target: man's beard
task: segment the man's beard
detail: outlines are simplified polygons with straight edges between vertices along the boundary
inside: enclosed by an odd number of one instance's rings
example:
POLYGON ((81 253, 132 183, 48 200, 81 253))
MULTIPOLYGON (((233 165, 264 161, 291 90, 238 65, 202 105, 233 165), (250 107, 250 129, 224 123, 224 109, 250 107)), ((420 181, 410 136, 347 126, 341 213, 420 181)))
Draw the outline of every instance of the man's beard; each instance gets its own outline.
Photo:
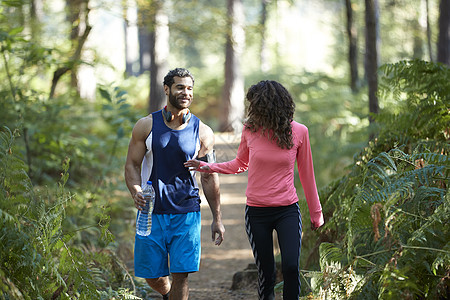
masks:
POLYGON ((181 110, 185 108, 186 107, 181 106, 181 104, 177 101, 177 97, 173 95, 171 90, 170 89, 169 96, 169 103, 174 107, 179 110, 181 110))

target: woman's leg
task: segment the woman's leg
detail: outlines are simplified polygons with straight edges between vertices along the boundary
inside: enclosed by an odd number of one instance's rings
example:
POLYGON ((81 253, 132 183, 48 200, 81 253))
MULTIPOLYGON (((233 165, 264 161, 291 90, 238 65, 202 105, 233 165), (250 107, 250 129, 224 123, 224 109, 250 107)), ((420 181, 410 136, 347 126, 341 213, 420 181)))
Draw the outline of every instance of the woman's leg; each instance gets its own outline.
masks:
POLYGON ((298 204, 289 206, 280 214, 275 226, 277 232, 281 255, 282 263, 282 270, 284 282, 283 295, 283 299, 288 300, 298 300, 300 293, 300 285, 299 262, 301 247, 302 222, 298 204))
POLYGON ((258 271, 258 289, 259 299, 270 300, 275 299, 274 290, 276 275, 275 264, 273 252, 273 240, 272 235, 273 229, 273 224, 269 214, 267 208, 253 207, 246 206, 245 219, 246 230, 253 253, 258 271))

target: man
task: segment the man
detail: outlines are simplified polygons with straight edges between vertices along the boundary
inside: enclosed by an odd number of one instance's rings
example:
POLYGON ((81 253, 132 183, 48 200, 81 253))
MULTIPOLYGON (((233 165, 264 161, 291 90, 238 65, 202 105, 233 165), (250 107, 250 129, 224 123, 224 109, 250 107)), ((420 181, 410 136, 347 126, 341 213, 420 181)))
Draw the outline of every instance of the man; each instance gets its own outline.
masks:
MULTIPOLYGON (((194 172, 184 167, 184 162, 195 157, 211 162, 215 160, 213 155, 214 137, 213 131, 188 110, 193 98, 194 77, 187 69, 177 68, 168 72, 164 79, 164 88, 167 100, 167 107, 138 120, 134 127, 129 145, 125 168, 125 180, 138 211, 145 205, 141 187, 147 180, 151 180, 156 192, 151 231, 149 236, 135 236, 135 255, 134 260, 136 276, 145 278, 150 287, 163 295, 163 299, 188 299, 188 273, 198 271, 200 263, 200 202, 199 191, 194 172), (172 274, 172 284, 169 279, 168 274, 172 274)), ((201 181, 204 193, 213 215, 212 229, 212 239, 217 246, 222 243, 225 230, 221 220, 219 185, 217 174, 201 173, 201 181)))

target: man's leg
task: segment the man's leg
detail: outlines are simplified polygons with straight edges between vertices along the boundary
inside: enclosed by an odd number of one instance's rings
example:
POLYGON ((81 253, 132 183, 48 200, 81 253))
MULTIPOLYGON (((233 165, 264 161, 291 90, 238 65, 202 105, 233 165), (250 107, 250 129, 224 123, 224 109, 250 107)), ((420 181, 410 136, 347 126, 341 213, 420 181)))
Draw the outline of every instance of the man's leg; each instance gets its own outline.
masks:
POLYGON ((154 214, 152 217, 152 228, 150 236, 145 236, 135 235, 135 251, 134 260, 135 276, 138 277, 145 278, 150 287, 164 296, 168 293, 171 287, 169 277, 169 272, 168 253, 165 244, 164 227, 166 223, 167 215, 154 214))
POLYGON ((187 300, 189 295, 188 284, 188 274, 199 270, 200 265, 201 247, 201 217, 200 212, 191 212, 186 214, 175 214, 171 215, 170 224, 171 226, 170 233, 167 234, 169 243, 170 270, 172 277, 172 284, 168 299, 177 300, 187 300))
POLYGON ((165 295, 170 292, 171 286, 168 275, 164 277, 154 278, 146 278, 146 280, 149 286, 154 290, 158 292, 162 295, 165 295))
POLYGON ((172 273, 172 280, 173 278, 172 285, 170 290, 169 299, 172 300, 186 300, 189 298, 188 277, 188 273, 172 273))

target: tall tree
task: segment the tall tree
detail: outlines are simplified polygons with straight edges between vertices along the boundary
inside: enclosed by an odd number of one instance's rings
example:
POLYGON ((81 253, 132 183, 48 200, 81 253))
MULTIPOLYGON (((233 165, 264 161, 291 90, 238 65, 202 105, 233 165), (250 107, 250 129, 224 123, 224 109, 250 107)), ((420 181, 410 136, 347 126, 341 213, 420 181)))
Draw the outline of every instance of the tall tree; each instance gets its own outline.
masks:
POLYGON ((41 0, 32 0, 31 3, 30 11, 31 23, 30 27, 31 35, 32 39, 36 40, 40 37, 41 25, 41 23, 44 17, 43 5, 43 1, 41 0))
MULTIPOLYGON (((378 84, 378 78, 377 74, 378 66, 378 51, 377 47, 378 33, 377 26, 378 28, 378 0, 365 0, 365 12, 366 34, 366 46, 365 65, 368 84, 369 106, 369 110, 370 114, 379 114, 379 106, 377 94, 378 84)), ((373 122, 373 116, 368 116, 371 123, 373 122)))
POLYGON ((124 35, 124 39, 125 43, 124 47, 125 53, 125 73, 129 76, 134 76, 139 74, 133 70, 133 65, 135 61, 134 57, 131 56, 132 50, 136 45, 130 43, 131 37, 130 31, 130 27, 136 25, 136 16, 129 13, 133 8, 136 9, 135 5, 132 4, 130 0, 122 0, 122 12, 124 23, 123 21, 124 35))
POLYGON ((66 0, 66 4, 68 9, 67 14, 67 18, 72 26, 70 37, 73 46, 71 47, 74 49, 73 58, 73 64, 71 68, 71 80, 72 86, 79 90, 78 84, 77 73, 78 66, 81 59, 81 52, 85 42, 91 29, 88 18, 90 10, 89 5, 89 0, 66 0), (82 42, 81 48, 77 46, 82 42))
POLYGON ((152 30, 150 30, 150 84, 149 107, 149 114, 160 109, 165 105, 165 94, 163 84, 163 78, 167 72, 167 64, 169 49, 169 32, 168 17, 163 6, 163 0, 154 0, 152 3, 151 16, 152 24, 152 30))
POLYGON ((430 61, 434 61, 432 47, 431 39, 432 35, 431 32, 430 19, 429 0, 423 0, 425 1, 426 13, 426 31, 427 41, 427 45, 429 56, 430 61))
POLYGON ((437 61, 445 64, 450 66, 450 0, 441 0, 440 3, 439 10, 440 14, 439 19, 439 30, 438 47, 437 61))
POLYGON ((151 23, 148 17, 150 14, 150 6, 147 0, 137 0, 138 14, 138 33, 139 55, 139 74, 142 74, 146 71, 150 71, 150 56, 151 38, 150 33, 151 23))
POLYGON ((423 58, 425 53, 424 52, 425 47, 424 29, 420 22, 421 15, 423 12, 421 7, 419 6, 416 11, 415 17, 412 18, 410 22, 413 38, 413 53, 412 55, 414 59, 421 59, 423 58))
POLYGON ((89 4, 89 0, 66 0, 67 20, 71 25, 70 40, 72 45, 71 50, 71 55, 68 61, 61 66, 54 72, 50 91, 49 98, 53 98, 58 83, 61 77, 67 72, 71 71, 71 80, 72 86, 78 89, 77 72, 77 68, 81 60, 82 51, 92 28, 89 22, 89 15, 90 11, 89 4))
POLYGON ((359 87, 358 67, 357 42, 357 31, 354 20, 353 15, 353 9, 351 0, 345 0, 347 21, 347 35, 349 43, 349 50, 348 55, 350 70, 350 85, 353 92, 357 91, 359 87))
POLYGON ((267 22, 268 8, 268 4, 272 1, 270 0, 261 0, 261 12, 260 25, 261 35, 260 56, 260 69, 262 72, 266 72, 270 69, 270 65, 268 57, 268 53, 269 51, 267 45, 266 38, 267 22))
POLYGON ((169 30, 168 17, 165 12, 164 0, 137 0, 139 13, 139 36, 140 50, 141 72, 147 67, 147 63, 149 63, 150 77, 150 87, 148 112, 151 113, 160 109, 165 105, 165 95, 162 83, 164 77, 167 71, 167 62, 169 50, 169 30))
POLYGON ((225 69, 225 82, 223 92, 222 111, 220 123, 220 131, 239 131, 242 127, 242 121, 244 109, 244 79, 241 71, 240 58, 243 52, 245 43, 244 20, 244 13, 242 0, 227 0, 227 29, 226 46, 225 69))

